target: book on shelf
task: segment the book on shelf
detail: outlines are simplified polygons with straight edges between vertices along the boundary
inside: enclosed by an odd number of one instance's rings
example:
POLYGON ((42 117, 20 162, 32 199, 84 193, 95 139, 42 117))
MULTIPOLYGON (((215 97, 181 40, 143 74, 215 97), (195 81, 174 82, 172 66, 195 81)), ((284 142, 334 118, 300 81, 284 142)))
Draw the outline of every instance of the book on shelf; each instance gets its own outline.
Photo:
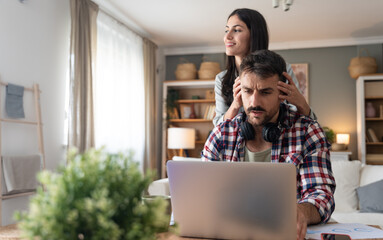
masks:
POLYGON ((215 105, 211 105, 210 109, 209 114, 207 117, 207 119, 213 119, 215 111, 215 105))
POLYGON ((214 118, 215 114, 215 105, 209 105, 208 107, 207 105, 204 115, 204 117, 202 118, 207 119, 209 120, 214 118))
POLYGON ((370 138, 371 142, 379 142, 379 140, 376 135, 374 130, 372 128, 368 128, 367 133, 368 131, 369 140, 370 138))
POLYGON ((215 109, 216 109, 215 105, 212 105, 212 111, 210 113, 209 119, 213 119, 215 115, 215 109))
POLYGON ((205 110, 204 114, 203 119, 207 119, 207 115, 210 107, 210 105, 208 105, 205 110))

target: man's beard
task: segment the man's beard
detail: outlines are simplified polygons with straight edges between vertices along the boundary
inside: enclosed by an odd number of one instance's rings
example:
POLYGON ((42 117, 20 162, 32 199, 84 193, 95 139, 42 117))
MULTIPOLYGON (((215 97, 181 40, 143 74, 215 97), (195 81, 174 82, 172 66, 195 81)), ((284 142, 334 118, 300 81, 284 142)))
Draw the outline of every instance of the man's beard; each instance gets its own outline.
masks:
POLYGON ((249 113, 252 111, 262 111, 266 114, 264 114, 264 118, 262 122, 258 124, 254 122, 254 123, 248 121, 250 120, 248 117, 247 121, 252 125, 255 127, 265 126, 265 125, 271 121, 272 118, 273 117, 268 114, 267 114, 266 110, 259 106, 255 106, 257 107, 249 107, 246 112, 249 117, 249 113))

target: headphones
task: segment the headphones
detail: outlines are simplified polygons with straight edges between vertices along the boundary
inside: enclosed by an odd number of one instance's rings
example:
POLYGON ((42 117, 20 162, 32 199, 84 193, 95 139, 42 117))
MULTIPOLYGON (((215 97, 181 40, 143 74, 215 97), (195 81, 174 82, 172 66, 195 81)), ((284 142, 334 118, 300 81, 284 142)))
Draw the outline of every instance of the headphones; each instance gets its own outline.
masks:
MULTIPOLYGON (((282 118, 285 114, 285 109, 282 104, 279 108, 279 113, 277 121, 277 123, 271 123, 273 122, 266 123, 264 127, 263 126, 262 135, 264 140, 268 142, 273 142, 271 143, 277 142, 281 134, 281 124, 282 118)), ((247 116, 245 112, 243 112, 242 119, 240 126, 241 131, 245 140, 251 140, 255 139, 255 131, 253 127, 247 120, 247 116)))

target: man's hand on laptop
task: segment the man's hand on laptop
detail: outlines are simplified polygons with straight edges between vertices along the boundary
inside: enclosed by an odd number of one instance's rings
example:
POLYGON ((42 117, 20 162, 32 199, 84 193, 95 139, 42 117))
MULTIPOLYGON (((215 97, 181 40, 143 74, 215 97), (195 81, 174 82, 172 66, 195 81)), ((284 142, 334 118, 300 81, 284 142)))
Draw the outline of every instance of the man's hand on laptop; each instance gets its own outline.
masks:
POLYGON ((297 204, 297 240, 304 240, 305 238, 306 233, 307 229, 307 225, 311 224, 315 224, 320 222, 320 216, 318 211, 315 206, 309 203, 300 203, 302 204, 297 204))

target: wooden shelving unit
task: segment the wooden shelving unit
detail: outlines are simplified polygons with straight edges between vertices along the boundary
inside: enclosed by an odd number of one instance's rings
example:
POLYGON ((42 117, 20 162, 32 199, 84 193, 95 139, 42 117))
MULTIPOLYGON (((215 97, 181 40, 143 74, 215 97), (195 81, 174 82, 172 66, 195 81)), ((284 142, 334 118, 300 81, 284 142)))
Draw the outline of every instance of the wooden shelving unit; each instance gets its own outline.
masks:
POLYGON ((169 126, 176 127, 196 128, 197 136, 195 144, 196 145, 195 149, 188 151, 190 157, 199 157, 208 134, 213 128, 212 119, 204 119, 204 114, 206 111, 208 106, 215 105, 215 99, 213 98, 206 99, 205 95, 207 90, 214 90, 215 81, 213 80, 182 80, 164 81, 163 88, 163 114, 162 137, 162 168, 161 177, 166 177, 166 162, 172 158, 171 154, 167 154, 168 152, 173 153, 175 151, 168 151, 167 146, 167 129, 169 126), (179 117, 178 119, 169 119, 167 113, 167 106, 166 106, 168 91, 170 90, 176 90, 179 94, 179 99, 175 101, 179 117), (196 118, 190 119, 182 118, 181 109, 181 105, 186 106, 192 105, 195 110, 196 118), (198 96, 198 99, 193 99, 193 96, 198 96))
POLYGON ((358 145, 358 156, 362 163, 371 164, 383 164, 383 111, 381 114, 381 106, 383 106, 383 74, 373 74, 375 75, 361 76, 357 79, 357 123, 358 145), (366 106, 368 101, 373 106, 376 112, 375 117, 366 117, 366 106), (376 136, 377 142, 372 140, 368 129, 372 130, 376 136))

